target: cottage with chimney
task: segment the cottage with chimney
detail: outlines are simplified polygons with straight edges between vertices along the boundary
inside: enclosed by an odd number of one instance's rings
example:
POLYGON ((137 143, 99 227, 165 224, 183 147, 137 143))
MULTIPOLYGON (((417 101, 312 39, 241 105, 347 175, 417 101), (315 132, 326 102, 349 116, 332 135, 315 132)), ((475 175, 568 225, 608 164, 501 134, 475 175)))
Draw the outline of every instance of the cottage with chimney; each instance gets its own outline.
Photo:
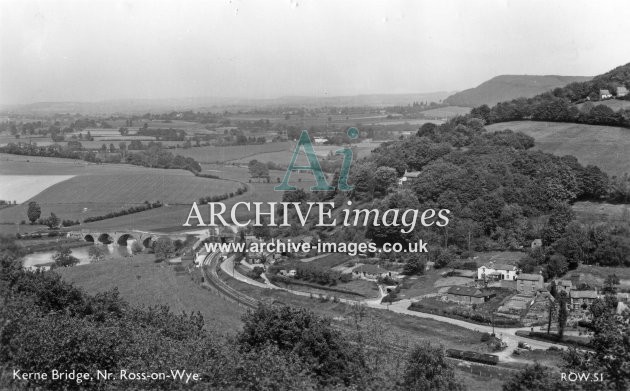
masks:
POLYGON ((544 288, 544 280, 541 274, 530 274, 522 273, 518 275, 517 284, 517 292, 527 294, 533 294, 539 290, 544 288))
POLYGON ((574 310, 582 309, 583 305, 588 308, 599 296, 596 290, 585 290, 583 291, 572 291, 570 295, 570 307, 574 310))

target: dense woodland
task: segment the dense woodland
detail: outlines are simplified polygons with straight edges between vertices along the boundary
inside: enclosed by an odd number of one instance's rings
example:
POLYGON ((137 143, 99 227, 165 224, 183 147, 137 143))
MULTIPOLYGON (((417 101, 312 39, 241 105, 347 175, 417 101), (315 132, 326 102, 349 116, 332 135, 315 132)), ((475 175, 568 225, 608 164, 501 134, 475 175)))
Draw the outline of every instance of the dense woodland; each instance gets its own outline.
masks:
MULTIPOLYGON (((561 157, 533 150, 534 140, 529 136, 509 130, 491 133, 486 131, 482 119, 463 115, 442 125, 424 124, 415 135, 398 141, 384 143, 368 157, 353 163, 349 181, 355 189, 348 194, 341 192, 308 193, 299 191, 285 194, 284 201, 295 202, 310 200, 334 200, 336 205, 343 205, 351 199, 356 207, 378 208, 382 214, 388 209, 449 209, 453 217, 447 227, 418 227, 408 234, 402 234, 398 227, 369 227, 365 230, 355 227, 346 227, 338 233, 319 229, 319 235, 326 240, 361 241, 368 237, 379 245, 386 242, 411 242, 422 238, 431 244, 427 260, 435 260, 438 267, 447 265, 458 257, 466 258, 474 251, 515 250, 529 247, 533 239, 542 238, 544 246, 524 259, 522 266, 525 271, 540 270, 548 277, 560 276, 581 263, 608 266, 630 266, 630 227, 626 224, 599 224, 588 226, 578 223, 570 206, 576 201, 627 202, 630 198, 628 177, 612 178, 595 166, 583 166, 572 156, 561 157), (401 187, 397 181, 406 171, 419 171, 418 177, 401 187)), ((294 235, 318 229, 314 227, 293 227, 279 229, 273 234, 294 235)))

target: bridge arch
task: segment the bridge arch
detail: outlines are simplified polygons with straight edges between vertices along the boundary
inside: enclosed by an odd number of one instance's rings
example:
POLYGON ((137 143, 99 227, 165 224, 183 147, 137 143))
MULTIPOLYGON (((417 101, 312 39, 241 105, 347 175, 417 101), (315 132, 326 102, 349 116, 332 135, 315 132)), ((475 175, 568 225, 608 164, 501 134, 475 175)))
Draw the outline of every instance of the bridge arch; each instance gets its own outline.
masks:
POLYGON ((153 244, 155 242, 155 238, 151 236, 148 236, 142 239, 142 245, 146 248, 150 248, 153 244))
POLYGON ((107 233, 103 233, 98 237, 98 241, 104 244, 111 244, 113 241, 111 236, 107 233))
POLYGON ((94 243, 95 241, 95 239, 93 235, 92 234, 88 234, 84 236, 84 240, 90 242, 94 243))
POLYGON ((120 235, 116 241, 118 245, 123 246, 127 246, 128 242, 128 240, 132 239, 136 239, 132 234, 126 233, 121 235, 120 235))

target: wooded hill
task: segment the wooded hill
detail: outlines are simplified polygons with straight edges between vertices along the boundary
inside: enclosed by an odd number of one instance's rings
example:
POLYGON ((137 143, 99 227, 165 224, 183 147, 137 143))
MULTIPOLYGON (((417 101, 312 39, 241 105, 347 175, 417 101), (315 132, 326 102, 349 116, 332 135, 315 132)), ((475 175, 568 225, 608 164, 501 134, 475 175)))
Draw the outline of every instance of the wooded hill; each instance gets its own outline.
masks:
POLYGON ((444 103, 457 106, 472 107, 480 106, 484 104, 489 105, 494 105, 503 101, 507 101, 521 97, 530 98, 537 95, 574 82, 582 82, 590 80, 592 78, 583 76, 531 75, 499 75, 483 83, 476 87, 462 91, 448 97, 444 103))

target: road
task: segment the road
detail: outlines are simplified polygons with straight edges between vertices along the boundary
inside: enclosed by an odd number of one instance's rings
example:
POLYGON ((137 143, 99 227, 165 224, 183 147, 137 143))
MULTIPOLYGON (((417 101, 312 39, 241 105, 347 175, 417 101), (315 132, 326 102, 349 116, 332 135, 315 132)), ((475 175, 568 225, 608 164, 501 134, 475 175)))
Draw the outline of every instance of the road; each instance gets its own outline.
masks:
MULTIPOLYGON (((388 310, 396 313, 439 321, 471 330, 481 332, 485 332, 491 334, 493 330, 492 326, 476 324, 453 318, 432 314, 409 310, 409 307, 413 301, 409 299, 400 300, 389 305, 380 303, 380 299, 368 299, 359 301, 355 300, 340 299, 341 302, 349 303, 353 304, 359 302, 371 308, 382 310, 388 310)), ((507 344, 507 348, 500 352, 492 353, 499 356, 502 361, 522 361, 511 356, 512 352, 517 348, 519 342, 526 343, 535 349, 547 350, 551 345, 564 350, 564 346, 536 340, 516 335, 516 331, 530 331, 529 327, 513 328, 499 328, 495 327, 493 332, 507 344)), ((265 278, 265 283, 254 280, 243 275, 234 269, 233 259, 232 257, 218 265, 224 272, 240 281, 259 287, 267 289, 276 289, 285 291, 300 296, 311 296, 306 292, 296 291, 276 286, 272 284, 265 278)), ((220 257, 215 253, 207 256, 203 264, 210 264, 210 262, 218 262, 220 257)))
MULTIPOLYGON (((458 319, 432 314, 409 310, 408 308, 413 301, 409 299, 404 299, 393 303, 389 305, 372 302, 366 302, 366 305, 372 308, 387 310, 402 314, 435 320, 480 332, 486 332, 491 334, 493 330, 492 326, 475 324, 458 319)), ((504 361, 522 361, 516 360, 511 356, 513 350, 517 348, 519 342, 526 343, 535 349, 541 349, 545 350, 552 346, 563 348, 563 346, 547 342, 540 341, 515 335, 516 331, 530 331, 529 327, 515 328, 499 328, 495 327, 493 332, 507 344, 507 348, 500 352, 492 353, 497 355, 504 361)))

